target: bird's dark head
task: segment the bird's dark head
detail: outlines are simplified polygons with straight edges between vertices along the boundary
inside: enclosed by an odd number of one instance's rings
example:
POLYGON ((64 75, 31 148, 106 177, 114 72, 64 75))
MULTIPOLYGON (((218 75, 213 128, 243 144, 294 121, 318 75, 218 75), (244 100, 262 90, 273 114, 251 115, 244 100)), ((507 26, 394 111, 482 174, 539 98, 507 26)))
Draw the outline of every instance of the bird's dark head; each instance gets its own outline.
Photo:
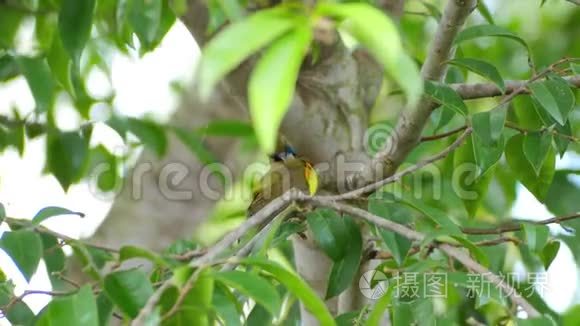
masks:
POLYGON ((288 159, 294 158, 296 157, 296 153, 294 149, 289 145, 285 143, 283 150, 274 154, 270 155, 270 159, 276 162, 279 162, 284 161, 288 159))

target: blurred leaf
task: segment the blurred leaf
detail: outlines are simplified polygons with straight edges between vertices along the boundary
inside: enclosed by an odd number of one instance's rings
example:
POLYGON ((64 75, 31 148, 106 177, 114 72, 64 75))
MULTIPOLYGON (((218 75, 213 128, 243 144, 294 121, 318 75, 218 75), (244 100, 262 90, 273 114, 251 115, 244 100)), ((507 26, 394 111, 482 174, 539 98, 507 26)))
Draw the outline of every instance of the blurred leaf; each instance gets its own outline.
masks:
POLYGON ((4 55, 0 54, 0 82, 4 82, 16 77, 19 73, 19 68, 17 63, 13 56, 8 55, 4 54, 4 55))
POLYGON ((425 7, 432 17, 434 17, 438 22, 441 18, 442 16, 442 14, 438 7, 435 5, 425 1, 421 1, 421 4, 425 7))
POLYGON ((349 236, 343 217, 333 210, 327 209, 317 209, 311 212, 308 212, 306 216, 308 225, 316 242, 325 253, 329 257, 335 262, 342 260, 345 255, 348 244, 348 242, 344 240, 349 236))
POLYGON ((110 321, 113 311, 114 306, 110 299, 107 296, 105 292, 100 292, 96 299, 99 322, 99 326, 106 326, 110 325, 110 321))
POLYGON ((248 315, 245 326, 254 326, 271 325, 273 317, 262 305, 255 305, 248 315))
POLYGON ((449 109, 456 113, 460 114, 462 116, 467 116, 467 107, 460 96, 449 86, 441 83, 430 81, 425 81, 425 93, 430 97, 436 102, 440 104, 445 108, 449 109))
POLYGON ((490 263, 489 259, 483 250, 470 241, 464 237, 460 236, 453 236, 453 240, 454 239, 459 242, 462 246, 468 249, 470 253, 476 260, 479 263, 485 267, 488 268, 490 267, 490 263))
POLYGON ((156 153, 159 158, 163 157, 166 152, 167 148, 167 139, 164 128, 156 123, 152 121, 133 118, 127 119, 127 124, 128 130, 132 132, 143 144, 155 153, 156 153))
POLYGON ((546 270, 548 270, 550 266, 556 257, 559 251, 560 246, 560 242, 558 241, 549 241, 544 247, 541 252, 541 257, 544 264, 545 271, 546 270))
POLYGON ((237 290, 246 296, 251 298, 268 310, 272 315, 277 316, 281 306, 281 301, 277 291, 267 280, 257 275, 251 273, 232 270, 234 271, 225 271, 214 274, 215 279, 222 282, 228 286, 237 290))
POLYGON ((245 10, 241 4, 242 3, 238 0, 225 0, 221 1, 218 1, 228 19, 233 22, 236 22, 244 18, 245 13, 245 10))
POLYGON ((71 74, 73 62, 65 49, 62 41, 60 35, 54 35, 51 48, 48 51, 46 59, 54 78, 60 85, 64 89, 70 94, 74 95, 74 91, 71 74))
POLYGON ((241 326, 240 316, 242 315, 241 307, 238 306, 237 298, 233 295, 227 287, 221 286, 216 286, 213 295, 211 306, 215 308, 216 311, 223 321, 225 325, 237 326, 241 326))
POLYGON ((35 324, 41 326, 73 325, 84 326, 99 326, 98 311, 94 296, 89 285, 85 285, 75 294, 69 296, 54 298, 41 312, 38 319, 35 324))
POLYGON ((6 216, 6 213, 4 205, 1 202, 0 204, 0 224, 3 223, 4 220, 6 216))
POLYGON ((335 325, 335 321, 324 303, 310 287, 294 272, 289 271, 274 262, 263 259, 251 258, 247 258, 242 261, 243 264, 259 267, 261 269, 271 274, 304 304, 307 310, 316 318, 317 318, 321 325, 335 325))
POLYGON ((41 15, 36 15, 35 28, 35 33, 37 41, 39 45, 42 50, 47 52, 51 49, 54 36, 57 29, 58 21, 58 16, 54 13, 48 13, 41 15))
POLYGON ((525 156, 535 171, 536 175, 539 175, 541 169, 544 161, 547 155, 550 150, 552 142, 552 138, 551 134, 542 132, 531 132, 524 135, 523 146, 523 151, 525 156))
POLYGON ((85 216, 84 213, 71 211, 65 208, 54 206, 50 206, 41 209, 32 219, 33 224, 39 224, 50 217, 62 215, 76 215, 82 218, 85 216))
POLYGON ((351 217, 345 216, 343 218, 347 233, 347 236, 340 240, 348 244, 345 248, 345 253, 341 260, 334 262, 330 274, 327 287, 326 298, 327 299, 337 296, 349 287, 358 273, 363 250, 363 241, 359 226, 354 221, 351 217))
POLYGON ((580 189, 577 183, 573 182, 573 177, 577 176, 580 172, 574 171, 560 170, 562 171, 556 171, 552 183, 549 188, 545 202, 549 211, 557 215, 563 215, 568 214, 571 212, 575 212, 580 211, 580 201, 577 199, 580 198, 580 189))
POLYGON ((257 62, 250 78, 248 93, 252 121, 258 142, 265 153, 274 153, 279 127, 291 103, 299 71, 303 58, 307 51, 311 41, 312 33, 309 27, 305 22, 304 26, 297 27, 289 33, 274 41, 257 62))
POLYGON ((274 8, 260 11, 238 22, 233 23, 227 26, 208 42, 203 50, 198 73, 198 84, 201 86, 199 91, 202 98, 207 99, 215 86, 222 78, 244 61, 248 57, 280 36, 291 28, 295 23, 295 18, 284 9, 278 8, 274 8), (247 36, 252 34, 252 38, 247 36))
POLYGON ((477 1, 477 7, 479 12, 486 21, 490 24, 495 25, 495 23, 492 15, 487 5, 486 5, 484 0, 481 0, 477 1))
POLYGON ((574 106, 574 95, 567 83, 557 79, 549 79, 543 81, 531 83, 528 87, 530 90, 533 97, 560 125, 564 125, 568 118, 569 113, 571 112, 574 106))
POLYGON ((494 143, 490 145, 483 143, 482 142, 479 137, 472 137, 474 154, 476 163, 479 169, 477 175, 478 177, 486 174, 491 168, 495 166, 500 159, 503 154, 505 146, 505 137, 501 136, 499 140, 494 143))
POLYGON ((44 58, 18 57, 16 60, 22 73, 26 79, 36 103, 36 108, 37 112, 45 112, 52 108, 55 96, 54 84, 50 70, 44 58))
POLYGON ((103 288, 111 300, 123 313, 132 318, 136 317, 141 309, 145 304, 154 291, 152 286, 144 272, 136 269, 113 272, 107 275, 104 280, 103 288))
POLYGON ((119 261, 122 262, 127 260, 136 258, 140 258, 148 260, 157 265, 162 266, 168 266, 168 263, 162 259, 159 255, 154 252, 147 249, 129 245, 121 247, 119 254, 119 261))
POLYGON ((317 5, 316 10, 319 14, 333 17, 342 22, 341 26, 373 54, 403 90, 407 97, 410 106, 414 106, 419 100, 423 92, 423 84, 417 67, 411 58, 407 56, 403 49, 397 28, 390 18, 378 9, 367 3, 342 3, 322 2, 317 5))
POLYGON ((536 252, 541 252, 545 246, 549 238, 549 228, 545 225, 539 225, 528 223, 522 223, 525 234, 526 239, 526 243, 530 249, 536 252))
POLYGON ((151 50, 157 36, 160 25, 163 6, 161 0, 154 1, 146 0, 127 0, 127 20, 141 43, 141 46, 147 50, 151 50))
POLYGON ((47 144, 47 170, 53 174, 59 182, 63 189, 67 191, 71 184, 80 181, 88 165, 88 141, 84 139, 78 132, 65 132, 61 133, 48 135, 47 144))
POLYGON ((437 225, 438 225, 449 235, 462 235, 461 231, 457 225, 445 212, 438 208, 430 206, 421 201, 411 197, 412 196, 406 196, 401 202, 409 206, 422 213, 437 225))
POLYGON ((365 326, 379 326, 384 319, 387 310, 391 303, 395 286, 393 285, 388 288, 387 292, 382 295, 378 300, 376 300, 368 317, 365 326))
POLYGON ((96 0, 85 0, 81 1, 75 0, 62 0, 61 8, 58 19, 58 23, 60 35, 64 49, 67 51, 73 61, 74 66, 78 69, 82 52, 90 36, 93 16, 96 0))
MULTIPOLYGON (((399 203, 395 203, 388 197, 382 196, 386 193, 377 192, 370 197, 368 203, 368 211, 383 218, 391 220, 398 223, 408 223, 412 213, 408 207, 399 203)), ((401 267, 412 244, 410 240, 397 233, 377 227, 375 225, 375 231, 382 239, 388 249, 399 266, 401 267)))
POLYGON ((516 41, 521 44, 530 52, 527 43, 520 37, 509 30, 503 27, 495 25, 477 25, 473 26, 470 26, 459 32, 457 36, 454 41, 457 44, 467 41, 482 37, 502 37, 511 39, 516 41))
MULTIPOLYGON (((3 317, 9 321, 13 325, 32 325, 34 321, 35 317, 34 313, 25 302, 21 301, 17 301, 8 309, 2 311, 3 317)), ((14 297, 14 285, 11 281, 7 281, 3 280, 0 284, 0 306, 6 306, 14 297)))
POLYGON ((14 262, 26 280, 29 282, 32 276, 36 271, 43 252, 42 241, 40 237, 37 233, 23 229, 23 230, 8 232, 4 232, 0 240, 0 248, 3 249, 14 262))
POLYGON ((251 124, 242 121, 234 120, 214 120, 209 122, 206 126, 199 129, 197 133, 201 135, 214 136, 241 137, 250 137, 254 136, 254 132, 251 124))
POLYGON ((211 314, 213 314, 211 305, 214 286, 214 279, 212 274, 207 269, 200 271, 191 289, 186 294, 180 294, 179 290, 183 288, 190 277, 192 277, 193 269, 189 267, 185 266, 174 270, 174 275, 173 280, 176 286, 171 287, 163 293, 160 302, 163 308, 163 313, 167 313, 175 304, 180 295, 184 295, 182 304, 178 310, 169 318, 164 321, 163 325, 172 326, 192 325, 207 326, 211 325, 210 320, 211 314))
POLYGON ((109 152, 102 144, 90 149, 90 161, 89 176, 98 178, 96 180, 98 189, 105 192, 114 191, 119 185, 121 176, 119 174, 117 168, 117 157, 109 152))
POLYGON ((465 68, 491 81, 499 87, 503 94, 505 91, 505 85, 504 81, 496 67, 489 63, 485 61, 477 59, 471 58, 456 58, 448 62, 450 64, 465 68))
POLYGON ((520 326, 555 326, 559 325, 554 319, 547 315, 546 315, 538 317, 523 319, 517 319, 517 325, 520 326))
POLYGON ((505 105, 488 111, 476 113, 472 117, 472 125, 474 133, 484 144, 491 145, 497 142, 500 138, 504 129, 506 118, 507 107, 505 105))
POLYGON ((4 48, 8 49, 14 47, 14 40, 22 21, 25 16, 23 13, 15 9, 12 9, 0 3, 0 49, 4 48))
POLYGON ((550 149, 538 175, 537 176, 532 166, 526 158, 523 152, 523 135, 519 134, 511 138, 506 145, 505 153, 508 164, 512 172, 516 177, 540 202, 544 202, 553 178, 555 170, 555 155, 552 149, 550 149))

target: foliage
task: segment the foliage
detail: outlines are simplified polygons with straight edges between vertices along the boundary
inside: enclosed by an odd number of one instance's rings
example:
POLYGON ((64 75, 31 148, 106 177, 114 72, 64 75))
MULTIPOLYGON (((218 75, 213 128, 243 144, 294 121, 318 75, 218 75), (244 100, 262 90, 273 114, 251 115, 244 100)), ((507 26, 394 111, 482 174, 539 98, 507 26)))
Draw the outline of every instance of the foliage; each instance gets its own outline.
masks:
MULTIPOLYGON (((29 220, 12 218, 0 203, 0 220, 11 228, 0 237, 0 248, 9 255, 28 282, 43 259, 47 267, 54 290, 14 293, 13 282, 0 275, 0 308, 11 324, 69 325, 107 325, 112 318, 150 325, 276 324, 295 325, 300 318, 300 303, 323 325, 378 324, 386 312, 394 324, 457 323, 577 323, 578 306, 562 316, 552 311, 537 293, 523 296, 542 316, 521 321, 512 297, 496 289, 475 297, 471 270, 444 257, 446 247, 461 248, 470 261, 501 276, 514 272, 516 263, 523 262, 529 275, 547 270, 563 243, 580 259, 580 240, 572 235, 578 222, 580 187, 573 179, 579 171, 557 169, 558 156, 578 154, 577 83, 570 79, 580 73, 577 58, 557 59, 580 54, 576 29, 580 11, 574 7, 551 26, 540 26, 559 30, 560 42, 556 51, 543 43, 553 35, 548 31, 534 41, 517 22, 500 23, 501 13, 493 14, 482 0, 477 7, 486 24, 473 18, 455 39, 456 55, 445 63, 451 67, 445 81, 422 81, 416 62, 424 62, 429 23, 442 19, 440 5, 408 1, 408 11, 425 10, 421 15, 404 15, 399 27, 372 2, 320 2, 310 5, 286 1, 263 9, 263 4, 237 0, 211 1, 210 41, 204 47, 197 78, 201 98, 210 99, 217 84, 242 65, 252 66, 247 92, 251 123, 216 119, 197 131, 162 124, 149 119, 120 116, 112 107, 113 96, 95 99, 87 89, 87 77, 94 68, 110 73, 106 51, 138 52, 141 56, 155 49, 173 24, 188 9, 186 0, 62 0, 14 1, 0 1, 0 83, 24 77, 37 106, 31 116, 22 117, 16 109, 10 116, 0 116, 0 152, 12 148, 22 154, 29 138, 46 137, 46 172, 54 176, 65 191, 72 185, 86 180, 97 164, 107 163, 109 174, 101 174, 97 184, 102 191, 113 191, 121 178, 119 163, 125 159, 90 141, 93 127, 100 123, 116 131, 130 145, 136 141, 161 158, 167 153, 171 133, 209 167, 218 160, 204 144, 204 137, 231 137, 244 139, 267 154, 274 150, 279 127, 293 100, 304 62, 314 62, 321 45, 314 30, 327 22, 377 61, 394 92, 404 94, 406 109, 412 109, 425 98, 435 105, 426 133, 406 162, 412 166, 427 156, 443 152, 440 162, 430 161, 440 173, 436 176, 418 173, 400 176, 400 182, 377 188, 358 207, 379 221, 331 207, 308 209, 303 218, 272 222, 265 232, 242 234, 215 256, 209 254, 221 244, 205 247, 193 241, 179 240, 163 254, 132 246, 110 248, 93 245, 52 232, 41 224, 56 215, 84 216, 64 208, 46 207, 29 220), (290 235, 303 236, 306 229, 332 263, 324 296, 320 297, 292 266, 290 235), (388 285, 380 299, 357 310, 333 317, 324 300, 339 297, 358 285, 362 265, 372 257, 381 260, 367 286, 377 290, 385 279, 388 285), (526 188, 558 218, 541 222, 508 220, 518 182, 526 188), (493 88, 501 98, 469 101, 456 82, 488 80, 493 88), (81 123, 76 130, 63 130, 55 117, 60 96, 73 102, 81 123), (65 247, 69 247, 92 283, 82 286, 65 282, 65 247), (34 52, 19 52, 18 31, 26 20, 34 22, 34 52), (55 297, 36 316, 22 299, 38 293, 55 297), (104 122, 91 120, 91 109, 98 104, 108 106, 110 115, 104 122), (410 275, 420 276, 411 284, 417 292, 434 294, 418 297, 401 293, 410 275), (145 263, 153 268, 112 269, 129 260, 145 263), (247 259, 237 254, 252 240, 260 241, 247 259), (433 285, 427 278, 443 270, 447 278, 433 285), (559 223, 568 231, 552 234, 546 224, 559 223), (370 233, 373 245, 367 246, 370 233)), ((513 280, 513 287, 525 294, 532 286, 528 280, 513 280)), ((224 224, 232 214, 223 214, 216 219, 224 224)), ((551 10, 548 2, 542 10, 551 10)))

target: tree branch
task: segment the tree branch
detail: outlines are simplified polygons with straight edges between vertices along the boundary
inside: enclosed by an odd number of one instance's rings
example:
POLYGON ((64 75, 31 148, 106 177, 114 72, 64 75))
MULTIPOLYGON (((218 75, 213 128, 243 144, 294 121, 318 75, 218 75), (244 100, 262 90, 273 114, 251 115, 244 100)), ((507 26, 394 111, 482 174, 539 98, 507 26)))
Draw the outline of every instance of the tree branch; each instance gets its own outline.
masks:
MULTIPOLYGON (((476 7, 476 0, 449 0, 447 4, 435 34, 425 61, 420 72, 424 80, 440 80, 445 76, 446 70, 445 62, 451 58, 453 53, 453 42, 457 34, 461 28, 470 12, 476 7)), ((374 164, 384 165, 383 166, 388 175, 392 174, 403 161, 408 154, 416 145, 420 139, 422 131, 432 111, 432 101, 424 96, 417 106, 413 108, 407 108, 403 113, 397 124, 395 131, 387 143, 392 144, 392 148, 387 148, 376 154, 374 164)))
MULTIPOLYGON (((465 83, 453 84, 449 85, 465 100, 484 98, 506 95, 510 94, 526 85, 529 81, 520 80, 516 81, 506 81, 506 91, 502 94, 500 89, 494 83, 465 83)), ((580 89, 580 75, 575 75, 563 78, 566 80, 573 86, 580 89)), ((530 93, 527 89, 519 93, 530 93)))
POLYGON ((462 232, 466 234, 477 235, 485 235, 500 234, 510 232, 514 232, 518 231, 522 229, 522 223, 527 223, 539 225, 558 224, 575 219, 580 218, 580 213, 573 213, 568 215, 554 217, 549 219, 538 221, 531 221, 523 220, 519 222, 513 221, 497 227, 491 228, 462 228, 462 232))

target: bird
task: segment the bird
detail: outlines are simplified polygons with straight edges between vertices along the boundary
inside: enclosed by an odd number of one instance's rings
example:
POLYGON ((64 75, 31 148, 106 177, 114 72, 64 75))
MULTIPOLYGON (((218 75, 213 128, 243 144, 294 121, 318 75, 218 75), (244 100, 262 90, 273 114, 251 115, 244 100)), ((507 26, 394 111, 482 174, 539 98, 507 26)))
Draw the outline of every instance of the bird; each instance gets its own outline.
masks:
POLYGON ((252 216, 269 203, 289 190, 295 188, 308 194, 313 195, 318 191, 318 176, 311 162, 305 158, 297 156, 296 152, 292 146, 282 137, 280 136, 276 152, 269 156, 271 164, 269 170, 260 180, 254 188, 253 198, 247 210, 248 216, 252 216))

